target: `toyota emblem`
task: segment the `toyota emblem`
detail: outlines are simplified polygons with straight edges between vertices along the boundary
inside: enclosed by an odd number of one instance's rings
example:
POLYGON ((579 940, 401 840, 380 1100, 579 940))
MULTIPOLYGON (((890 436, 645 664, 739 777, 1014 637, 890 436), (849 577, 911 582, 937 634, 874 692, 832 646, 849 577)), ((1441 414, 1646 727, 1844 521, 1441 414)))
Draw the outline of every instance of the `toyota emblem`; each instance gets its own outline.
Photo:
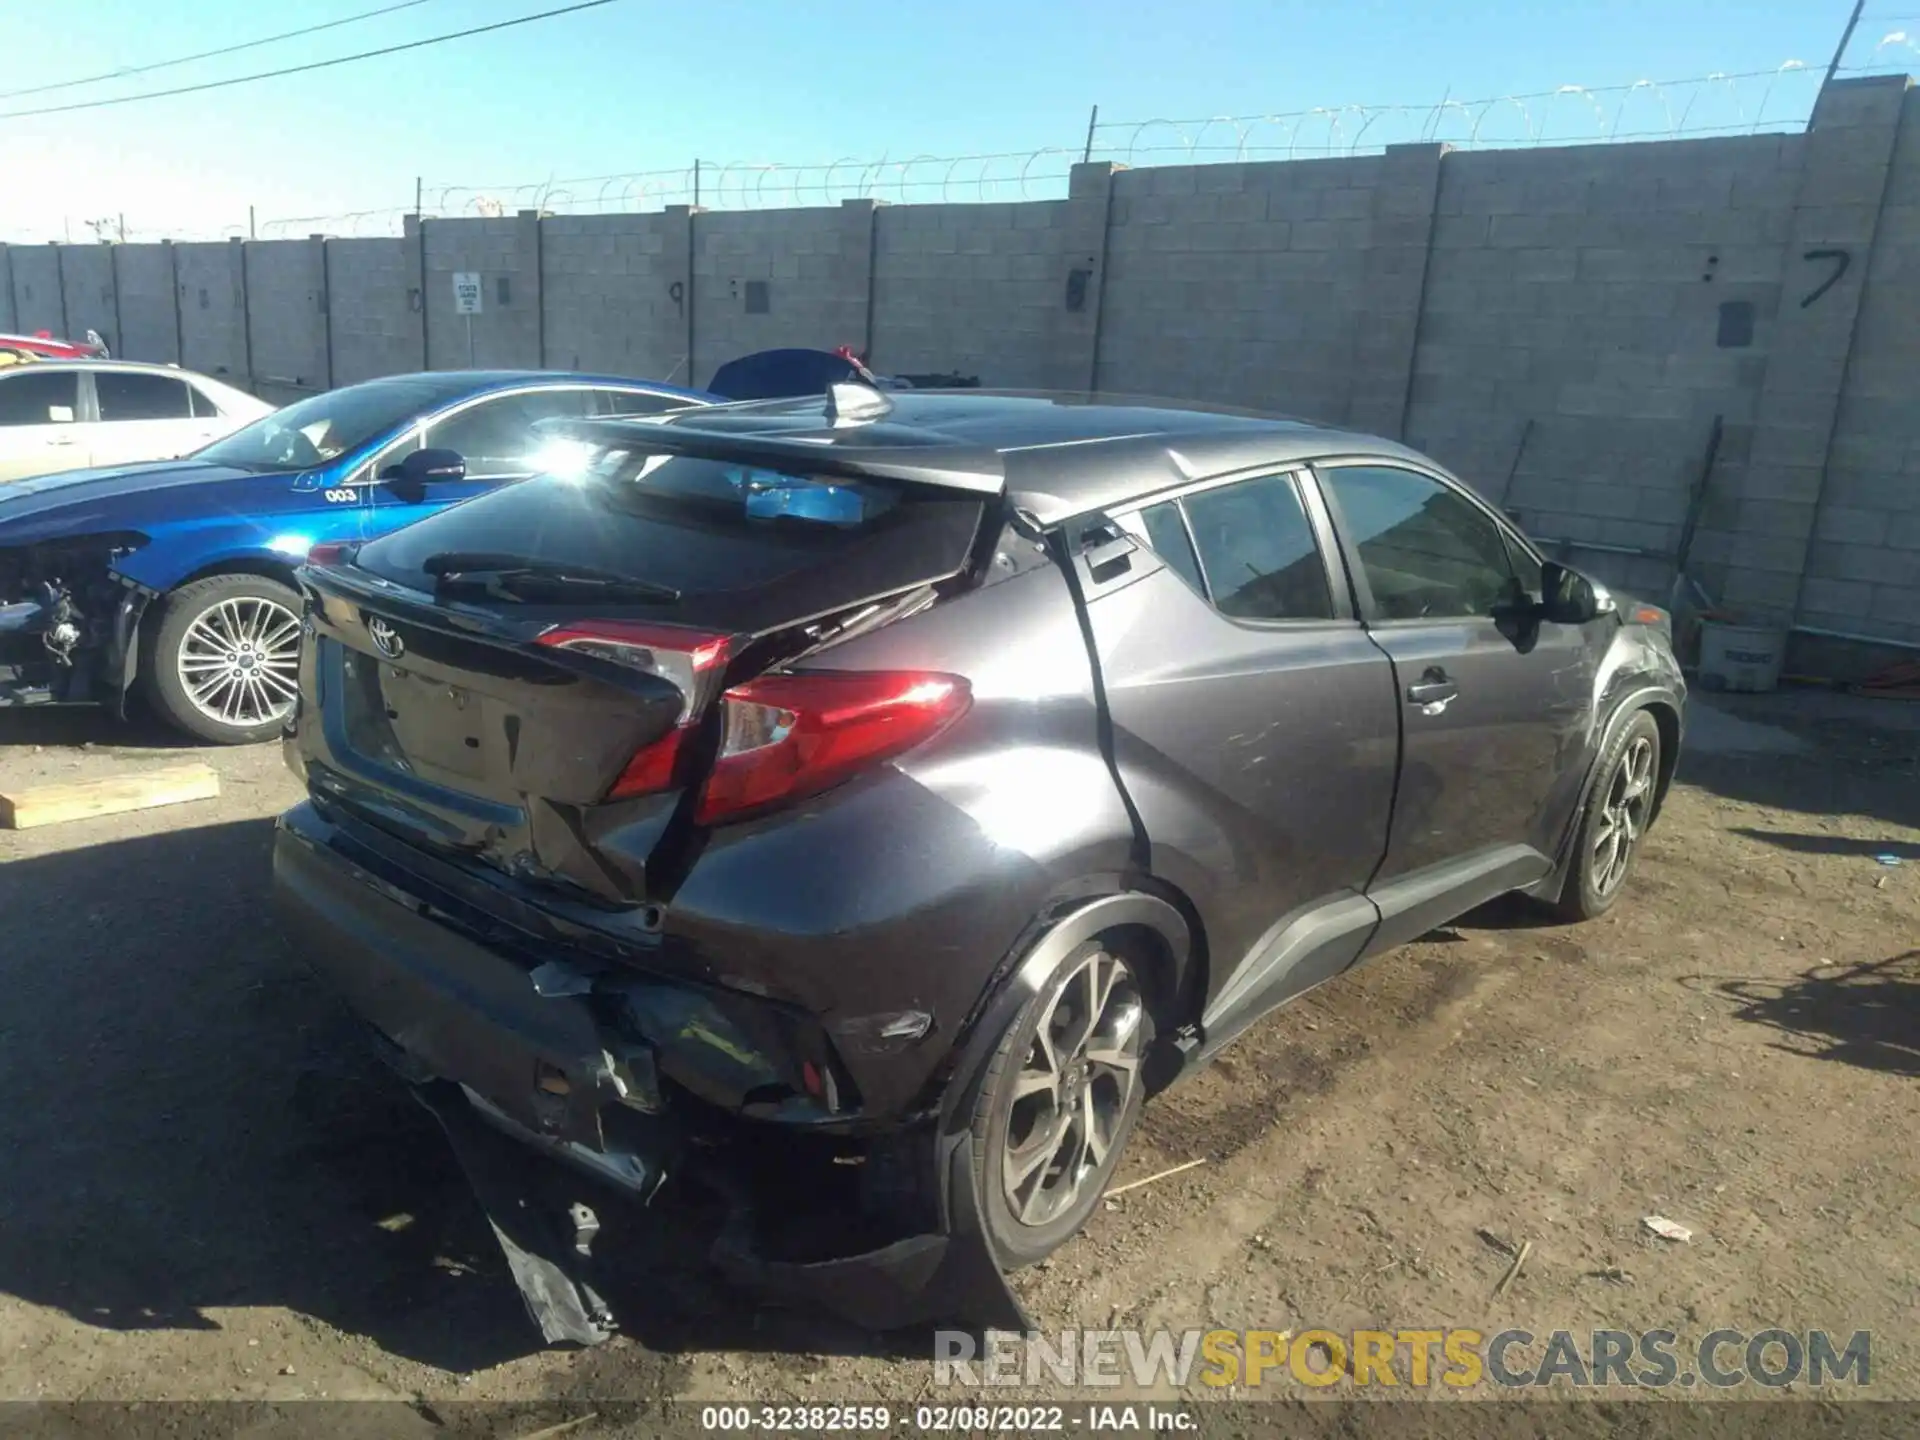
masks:
POLYGON ((398 659, 405 652, 405 643, 392 625, 382 618, 376 616, 368 618, 367 625, 368 633, 378 651, 389 659, 398 659))

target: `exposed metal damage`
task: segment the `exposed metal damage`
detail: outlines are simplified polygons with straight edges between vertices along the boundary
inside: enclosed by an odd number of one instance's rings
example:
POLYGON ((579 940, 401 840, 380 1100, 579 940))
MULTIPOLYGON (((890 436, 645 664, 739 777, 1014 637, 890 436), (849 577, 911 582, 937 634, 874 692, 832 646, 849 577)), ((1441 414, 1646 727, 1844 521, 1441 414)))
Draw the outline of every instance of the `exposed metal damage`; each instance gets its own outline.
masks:
MULTIPOLYGON (((377 963, 326 933, 308 933, 327 973, 369 1025, 373 1047, 438 1121, 489 1219, 530 1315, 547 1343, 596 1344, 614 1334, 631 1292, 603 1278, 600 1251, 665 1220, 652 1203, 669 1191, 718 1221, 708 1258, 718 1277, 787 1305, 818 1306, 870 1332, 938 1322, 977 1328, 1019 1328, 1026 1323, 985 1238, 960 1092, 903 1126, 877 1130, 864 1120, 858 1089, 817 1026, 763 999, 676 980, 623 963, 576 957, 557 961, 480 945, 444 928, 461 918, 454 896, 397 889, 378 874, 379 859, 307 806, 282 817, 275 867, 282 891, 310 917, 344 916, 347 891, 403 902, 388 914, 394 947, 377 963)), ((912 1043, 930 1017, 858 1016, 835 1029, 836 1038, 884 1047, 912 1043)))
POLYGON ((105 701, 121 713, 138 661, 138 627, 154 593, 116 574, 116 561, 140 547, 141 536, 93 536, 85 540, 0 549, 0 707, 105 701))

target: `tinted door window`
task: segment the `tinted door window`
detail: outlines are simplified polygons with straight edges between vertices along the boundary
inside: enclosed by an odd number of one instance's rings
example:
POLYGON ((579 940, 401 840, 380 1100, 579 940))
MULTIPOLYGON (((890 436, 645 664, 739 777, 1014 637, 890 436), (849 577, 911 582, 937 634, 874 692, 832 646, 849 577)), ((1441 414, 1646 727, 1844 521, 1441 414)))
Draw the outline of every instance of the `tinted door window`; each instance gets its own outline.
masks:
POLYGON ((1490 517, 1450 487, 1422 474, 1390 467, 1334 467, 1322 472, 1326 484, 1344 518, 1350 544, 1371 591, 1377 617, 1386 620, 1442 619, 1486 616, 1517 595, 1518 583, 1504 536, 1490 517))
POLYGON ((0 426, 24 426, 71 422, 77 414, 78 377, 71 372, 29 371, 0 378, 0 426))
MULTIPOLYGON (((554 418, 578 418, 586 415, 591 392, 577 389, 512 394, 486 400, 428 427, 423 447, 451 449, 465 458, 468 479, 500 478, 531 474, 536 468, 532 458, 541 444, 533 428, 539 420, 554 418)), ((389 463, 400 458, 397 452, 386 457, 389 463)))
POLYGON ((102 422, 187 419, 193 414, 187 386, 184 381, 164 376, 127 372, 98 371, 94 373, 95 390, 102 422))
POLYGON ((1206 590, 1187 530, 1176 502, 1165 502, 1143 510, 1140 517, 1150 545, 1165 563, 1179 574, 1198 593, 1205 596, 1206 590))
POLYGON ((1334 613, 1324 563, 1292 477, 1283 474, 1262 476, 1187 496, 1183 501, 1213 602, 1222 613, 1236 618, 1262 620, 1300 620, 1331 619, 1334 613))

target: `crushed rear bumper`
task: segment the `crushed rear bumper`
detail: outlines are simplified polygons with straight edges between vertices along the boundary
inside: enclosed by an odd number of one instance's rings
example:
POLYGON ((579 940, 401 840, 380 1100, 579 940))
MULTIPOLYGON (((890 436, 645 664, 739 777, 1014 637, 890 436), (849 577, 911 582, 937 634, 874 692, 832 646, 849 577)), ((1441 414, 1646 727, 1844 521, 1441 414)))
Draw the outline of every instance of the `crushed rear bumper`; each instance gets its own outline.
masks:
POLYGON ((274 857, 276 903, 288 936, 374 1031, 378 1048, 438 1120, 490 1220, 530 1313, 549 1343, 594 1344, 613 1334, 632 1295, 602 1280, 594 1251, 631 1228, 656 1223, 648 1205, 665 1185, 694 1187, 721 1200, 723 1219, 709 1259, 733 1283, 766 1298, 823 1308, 864 1329, 880 1332, 939 1322, 976 1330, 1030 1328, 986 1240, 967 1136, 925 1121, 884 1136, 857 1138, 726 1115, 661 1081, 649 1037, 626 1022, 631 1013, 597 986, 535 985, 530 965, 463 932, 429 903, 360 866, 332 844, 332 828, 306 805, 280 819, 274 857), (782 1228, 795 1211, 846 1217, 841 1233, 822 1234, 816 1222, 796 1245, 782 1228), (557 1164, 528 1164, 528 1147, 547 1152, 557 1164), (795 1187, 817 1188, 811 1203, 795 1205, 795 1187))

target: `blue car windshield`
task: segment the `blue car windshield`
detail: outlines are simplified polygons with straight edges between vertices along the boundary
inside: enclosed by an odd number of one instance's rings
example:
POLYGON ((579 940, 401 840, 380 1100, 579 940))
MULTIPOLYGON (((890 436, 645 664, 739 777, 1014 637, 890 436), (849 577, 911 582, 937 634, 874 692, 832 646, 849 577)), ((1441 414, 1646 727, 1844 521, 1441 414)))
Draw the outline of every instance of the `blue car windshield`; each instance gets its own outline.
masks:
POLYGON ((365 383, 314 396, 280 409, 198 451, 196 459, 253 470, 296 471, 323 465, 397 427, 446 398, 441 390, 423 382, 400 379, 365 383))

